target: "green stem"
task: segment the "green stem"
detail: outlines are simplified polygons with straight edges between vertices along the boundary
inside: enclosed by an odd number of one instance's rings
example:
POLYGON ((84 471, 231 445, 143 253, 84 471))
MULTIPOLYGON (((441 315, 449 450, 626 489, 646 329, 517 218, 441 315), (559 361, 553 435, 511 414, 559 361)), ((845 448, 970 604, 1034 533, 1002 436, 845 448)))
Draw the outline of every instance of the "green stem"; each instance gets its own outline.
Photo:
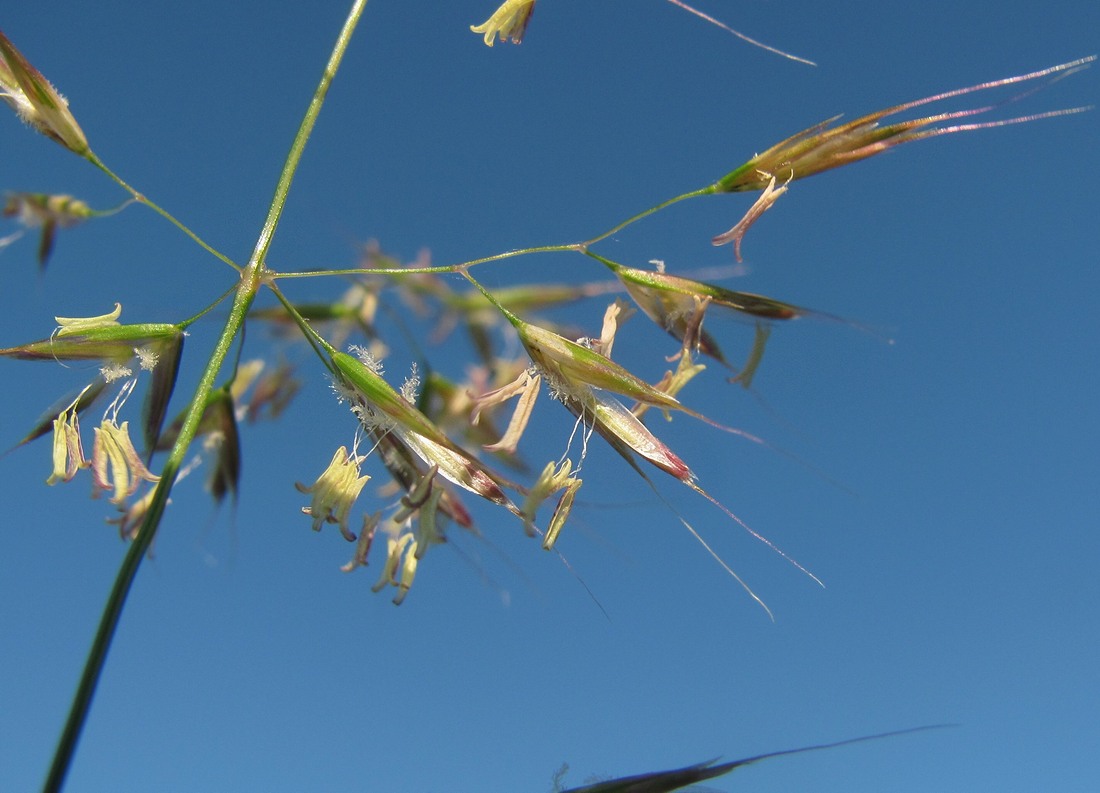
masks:
POLYGON ((167 211, 135 189, 115 173, 92 152, 88 152, 87 159, 133 196, 134 200, 147 206, 174 225, 205 250, 239 272, 243 269, 230 258, 208 244, 188 227, 167 211))
POLYGON ((209 305, 198 313, 178 323, 177 326, 182 330, 186 329, 213 310, 238 289, 238 286, 232 286, 209 305))
POLYGON ((137 535, 126 554, 107 601, 47 778, 43 790, 49 793, 60 791, 72 762, 78 740, 89 713, 93 697, 121 614, 138 569, 154 538, 182 460, 197 430, 216 377, 242 324, 258 284, 258 279, 254 270, 251 278, 242 278, 229 319, 203 374, 187 412, 178 437, 165 463, 151 503, 137 535))
POLYGON ((281 279, 341 275, 401 275, 424 274, 464 273, 467 268, 481 264, 534 253, 559 252, 571 251, 585 253, 588 247, 609 237, 636 222, 681 201, 720 192, 717 183, 670 198, 623 221, 607 231, 589 240, 579 243, 536 246, 509 251, 452 265, 412 268, 364 268, 319 270, 270 274, 271 279, 281 279))
POLYGON ((588 250, 586 250, 584 254, 598 261, 604 265, 613 272, 617 272, 624 269, 622 265, 596 253, 588 250))
POLYGON ((281 216, 292 181, 304 149, 355 28, 368 0, 355 0, 337 40, 313 97, 293 142, 275 191, 275 195, 266 221, 262 229, 252 256, 252 260, 262 262, 266 260, 267 252, 281 216))
POLYGON ((513 250, 451 265, 444 265, 427 267, 369 268, 338 269, 280 273, 269 273, 272 280, 278 279, 340 275, 397 275, 458 273, 467 268, 477 265, 535 253, 582 251, 585 244, 574 243, 537 246, 513 250))
POLYGON ((489 303, 499 310, 509 323, 518 328, 522 323, 519 317, 505 307, 479 282, 470 275, 468 271, 462 269, 461 273, 485 298, 489 303))
POLYGON ((127 597, 141 563, 155 536, 171 491, 185 455, 196 434, 216 378, 237 336, 241 332, 250 306, 265 277, 265 259, 305 145, 314 126, 325 96, 364 8, 367 0, 355 0, 283 167, 269 211, 249 264, 242 271, 230 314, 188 407, 180 433, 168 456, 152 500, 138 533, 126 554, 107 601, 43 789, 48 793, 60 791, 72 762, 79 737, 87 718, 98 682, 127 597))
POLYGON ((336 375, 336 370, 331 361, 331 356, 338 351, 315 330, 311 324, 306 320, 290 300, 286 298, 278 286, 272 283, 267 286, 283 306, 291 318, 298 326, 307 342, 311 345, 319 358, 332 373, 336 375))
POLYGON ((623 221, 606 232, 583 243, 583 247, 589 246, 605 239, 634 223, 665 208, 681 201, 718 192, 717 186, 712 184, 700 189, 688 192, 666 200, 654 206, 623 221))

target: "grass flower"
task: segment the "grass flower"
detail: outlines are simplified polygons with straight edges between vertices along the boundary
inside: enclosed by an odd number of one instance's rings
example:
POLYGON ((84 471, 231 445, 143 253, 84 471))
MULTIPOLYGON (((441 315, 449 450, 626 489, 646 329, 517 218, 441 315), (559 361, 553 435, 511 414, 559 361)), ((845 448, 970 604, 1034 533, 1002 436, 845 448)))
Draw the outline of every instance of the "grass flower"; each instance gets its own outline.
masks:
MULTIPOLYGON (((675 397, 695 376, 706 370, 706 365, 695 363, 693 355, 694 345, 691 340, 699 334, 698 327, 686 340, 677 358, 677 367, 675 371, 669 369, 655 387, 675 397)), ((640 405, 632 411, 637 417, 641 417, 648 406, 640 405)), ((701 309, 699 315, 701 319, 701 309)))
MULTIPOLYGON (((413 490, 431 468, 407 445, 396 435, 376 429, 371 433, 375 441, 375 448, 383 464, 391 475, 396 485, 407 493, 413 490)), ((470 530, 473 526, 473 518, 456 493, 451 489, 440 487, 441 495, 438 506, 439 512, 462 527, 470 530)))
POLYGON ((359 567, 366 566, 369 554, 380 518, 379 512, 364 517, 362 529, 359 534, 354 555, 347 563, 340 568, 342 572, 351 572, 359 567))
POLYGON ((1006 102, 969 109, 942 113, 886 125, 879 124, 883 119, 934 102, 971 93, 1048 77, 1060 78, 1089 65, 1097 56, 1091 56, 1030 73, 954 90, 887 108, 835 126, 838 116, 815 125, 784 140, 756 156, 718 181, 714 186, 716 192, 731 192, 768 189, 775 178, 788 182, 862 160, 904 143, 956 132, 996 127, 1078 112, 1086 108, 1058 110, 1001 120, 972 123, 955 123, 990 110, 1006 102))
MULTIPOLYGON (((535 367, 546 379, 553 395, 582 421, 589 423, 627 459, 632 460, 631 452, 638 454, 682 481, 694 481, 694 476, 683 461, 653 435, 644 424, 611 393, 620 394, 645 405, 668 410, 679 410, 704 420, 703 416, 682 405, 674 396, 650 385, 590 346, 572 341, 539 327, 525 322, 514 315, 507 313, 535 367)), ((601 343, 610 347, 610 338, 601 343)))
POLYGON ((380 577, 372 589, 376 593, 390 584, 399 590, 392 601, 396 605, 400 605, 405 598, 414 580, 419 560, 417 540, 411 532, 402 532, 401 527, 390 524, 391 532, 387 538, 387 558, 380 577))
POLYGON ((125 363, 134 357, 138 348, 150 348, 144 353, 147 361, 149 352, 163 353, 165 349, 180 345, 184 334, 179 326, 161 323, 147 323, 124 325, 117 323, 121 308, 116 302, 115 310, 107 314, 94 317, 54 317, 58 327, 49 338, 13 347, 0 349, 0 356, 26 360, 62 361, 91 360, 125 363))
POLYGON ((450 437, 468 447, 479 447, 492 453, 497 461, 514 469, 525 470, 526 466, 513 449, 501 444, 507 434, 499 430, 492 414, 495 405, 483 403, 478 395, 497 390, 496 386, 514 381, 530 367, 529 359, 522 354, 510 359, 493 358, 491 367, 479 363, 468 366, 466 377, 461 383, 448 378, 437 370, 430 370, 425 379, 423 392, 417 402, 419 408, 450 437))
POLYGON ((826 316, 802 307, 757 294, 732 290, 713 284, 670 274, 666 272, 627 267, 600 256, 589 253, 614 273, 633 300, 650 319, 679 341, 699 349, 722 363, 726 363, 714 339, 701 328, 702 318, 698 313, 714 306, 763 320, 789 320, 811 315, 826 316))
POLYGON ((496 504, 508 507, 513 513, 519 513, 502 489, 498 477, 484 465, 454 443, 404 395, 393 389, 369 363, 345 353, 332 353, 333 364, 341 379, 338 388, 339 395, 350 402, 353 411, 366 429, 378 436, 392 435, 429 466, 437 466, 439 474, 456 485, 496 504))
POLYGON ((57 230, 75 226, 98 214, 84 202, 69 195, 58 195, 23 193, 13 193, 8 195, 7 201, 2 211, 4 216, 14 218, 26 228, 41 228, 41 232, 38 253, 38 262, 40 269, 45 267, 52 252, 57 230))
POLYGON ((787 190, 786 184, 777 188, 775 177, 764 173, 760 175, 770 177, 768 184, 761 194, 741 219, 730 229, 722 234, 715 236, 712 240, 713 246, 719 246, 732 242, 737 262, 742 262, 741 247, 743 239, 748 230, 766 211, 770 209, 787 190))
POLYGON ((590 390, 568 400, 565 405, 583 420, 587 419, 621 456, 633 463, 632 454, 636 454, 677 479, 696 489, 695 476, 686 463, 654 434, 635 413, 613 396, 594 390, 590 390))
POLYGON ((356 535, 347 527, 350 511, 366 482, 371 478, 367 475, 360 476, 360 458, 356 455, 349 456, 347 448, 341 445, 336 451, 328 466, 312 486, 306 486, 297 482, 296 487, 301 493, 313 495, 310 506, 301 508, 303 513, 312 517, 312 529, 319 532, 324 522, 338 524, 341 534, 350 541, 356 541, 356 535))
POLYGON ((622 267, 617 273, 627 290, 647 315, 651 312, 654 319, 682 318, 694 314, 695 299, 704 299, 710 304, 759 318, 770 320, 788 320, 814 313, 808 309, 761 295, 731 290, 712 284, 669 274, 622 267))
POLYGON ((536 0, 506 0, 503 4, 499 7, 485 23, 470 28, 472 32, 483 34, 485 44, 491 48, 494 44, 497 36, 503 41, 510 38, 513 43, 517 44, 521 43, 534 8, 536 0))
POLYGON ((295 376, 293 366, 284 360, 271 370, 263 359, 253 359, 239 364, 228 390, 234 403, 236 420, 254 422, 266 416, 271 419, 277 419, 288 406, 301 388, 301 383, 295 376))
POLYGON ((610 348, 616 320, 621 308, 617 306, 606 313, 602 338, 598 340, 584 339, 574 342, 556 333, 526 322, 497 303, 493 295, 466 273, 467 277, 504 316, 513 327, 536 369, 546 380, 552 394, 561 401, 583 407, 601 402, 604 398, 595 392, 611 392, 645 405, 667 411, 680 411, 716 427, 728 430, 688 407, 667 392, 649 384, 609 358, 596 348, 610 348))
POLYGON ((522 509, 524 516, 525 528, 529 534, 534 534, 534 521, 536 512, 543 502, 557 492, 564 491, 556 507, 547 530, 544 535, 542 544, 544 549, 549 550, 553 547, 559 534, 571 511, 575 496, 582 484, 582 480, 576 477, 570 460, 566 459, 560 463, 549 462, 528 492, 522 509))
MULTIPOLYGON (((395 605, 400 605, 411 587, 419 561, 431 545, 446 542, 440 518, 447 515, 443 508, 447 490, 437 478, 438 468, 432 466, 410 485, 397 508, 382 524, 379 513, 365 517, 353 558, 340 568, 345 573, 367 565, 367 559, 379 526, 387 538, 387 555, 381 574, 371 591, 377 592, 389 585, 397 586, 398 592, 393 601, 395 605)), ((356 540, 353 534, 348 539, 356 540)))
POLYGON ((692 412, 670 395, 653 387, 601 353, 584 344, 571 341, 557 334, 515 318, 515 326, 521 341, 538 370, 546 377, 552 392, 559 396, 568 396, 576 392, 586 392, 592 388, 613 392, 642 403, 665 409, 692 412))
POLYGON ((88 157, 90 149, 83 132, 68 108, 68 103, 39 71, 32 66, 6 36, 0 31, 0 98, 7 102, 25 123, 79 155, 88 157))
POLYGON ((506 401, 514 396, 518 396, 517 404, 506 430, 496 442, 482 445, 488 451, 501 451, 510 454, 515 453, 519 441, 529 421, 541 384, 541 377, 536 369, 527 368, 523 370, 515 380, 501 387, 483 394, 476 399, 476 406, 471 416, 471 422, 476 423, 480 420, 482 412, 506 401))
POLYGON ((112 491, 111 504, 121 504, 136 492, 142 481, 157 482, 160 478, 149 471, 134 447, 129 434, 128 421, 117 425, 115 417, 105 419, 96 430, 91 464, 96 490, 112 491))
POLYGON ((122 307, 117 302, 113 311, 95 317, 55 317, 58 326, 49 338, 0 350, 0 356, 19 359, 57 362, 94 360, 102 362, 100 382, 110 382, 130 376, 133 371, 128 364, 135 359, 142 370, 151 372, 152 382, 147 394, 143 419, 143 439, 147 450, 156 446, 166 412, 177 378, 185 334, 180 326, 158 323, 122 325, 118 322, 122 307))
POLYGON ((570 478, 565 486, 564 491, 558 501, 543 539, 542 546, 544 550, 552 549, 562 528, 570 515, 576 495, 581 486, 582 480, 575 478, 570 478))
POLYGON ((277 419, 289 405, 301 388, 301 383, 295 375, 293 367, 285 361, 279 363, 273 370, 266 372, 256 381, 249 400, 241 407, 249 421, 254 421, 265 414, 272 419, 277 419))
POLYGON ((431 545, 447 542, 441 527, 437 520, 437 515, 442 498, 446 491, 440 484, 436 478, 438 467, 433 464, 400 500, 400 508, 391 516, 394 522, 407 524, 416 518, 415 534, 417 543, 416 557, 421 557, 431 545))
POLYGON ((84 455, 80 432, 77 408, 80 401, 88 389, 86 387, 74 401, 53 420, 53 451, 52 456, 53 470, 46 483, 51 486, 59 482, 70 482, 82 468, 86 468, 89 464, 84 455))
POLYGON ((117 321, 121 314, 122 308, 121 304, 116 301, 114 309, 106 314, 88 317, 55 317, 58 327, 56 331, 57 336, 71 335, 101 328, 110 328, 119 327, 120 323, 117 321))

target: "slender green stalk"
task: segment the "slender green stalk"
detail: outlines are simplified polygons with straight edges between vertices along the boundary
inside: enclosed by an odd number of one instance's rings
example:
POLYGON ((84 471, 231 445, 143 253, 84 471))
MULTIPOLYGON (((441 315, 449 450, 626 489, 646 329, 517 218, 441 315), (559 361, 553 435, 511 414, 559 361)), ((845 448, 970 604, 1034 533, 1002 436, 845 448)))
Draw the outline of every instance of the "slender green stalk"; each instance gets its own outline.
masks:
POLYGON ((671 198, 628 218, 602 234, 580 243, 535 246, 508 251, 455 264, 414 268, 359 268, 331 269, 270 274, 270 279, 281 279, 339 275, 400 275, 462 273, 469 267, 534 253, 561 252, 571 251, 585 253, 588 247, 609 237, 630 225, 681 201, 719 192, 717 184, 713 184, 671 198))
POLYGON ((467 268, 477 265, 535 253, 582 251, 585 243, 546 245, 513 250, 456 264, 425 267, 371 268, 338 269, 280 273, 270 273, 271 280, 279 279, 339 275, 398 275, 458 273, 467 268))
POLYGON ((464 270, 460 272, 484 297, 490 304, 501 312, 501 313, 510 323, 515 324, 520 321, 518 317, 499 302, 495 296, 479 282, 470 275, 468 271, 464 270))
POLYGON ((106 174, 121 187, 132 195, 134 200, 147 206, 174 225, 205 250, 234 269, 240 272, 242 268, 229 257, 209 245, 188 227, 167 211, 135 189, 115 173, 92 152, 88 152, 87 159, 106 174))
POLYGON ((60 791, 72 762, 78 739, 86 721, 100 676, 127 597, 141 562, 153 541, 172 487, 184 456, 196 433, 216 377, 243 323, 259 282, 254 268, 249 268, 252 278, 242 278, 229 319, 201 378, 193 398, 189 405, 181 431, 165 463, 151 504, 139 531, 126 554, 107 601, 46 781, 42 789, 48 793, 60 791))
POLYGON ((266 256, 283 210, 296 169, 332 82, 357 24, 368 0, 355 0, 343 27, 340 32, 323 74, 297 133, 293 141, 277 185, 269 213, 255 247, 250 264, 265 262, 266 256))
POLYGON ((584 248, 609 237, 630 225, 644 218, 683 200, 712 194, 718 191, 717 185, 711 185, 666 200, 650 208, 627 219, 605 232, 581 244, 584 248))
POLYGON ((301 314, 291 301, 287 299, 277 285, 272 283, 268 287, 284 307, 293 321, 297 324, 307 342, 311 345, 319 358, 332 373, 336 375, 336 368, 332 365, 330 356, 336 352, 335 348, 316 331, 313 327, 301 314))
POLYGON ((604 265, 613 272, 615 272, 623 266, 611 260, 592 251, 586 250, 584 254, 604 265))
POLYGON ((221 295, 209 305, 196 314, 175 324, 182 330, 186 329, 212 311, 237 290, 238 286, 235 285, 221 295))
POLYGON ((243 327, 248 311, 265 276, 264 261, 283 209, 295 171, 324 101, 325 96, 364 8, 367 0, 356 0, 341 31, 317 89, 304 117, 283 167, 267 217, 248 265, 242 272, 229 316, 187 409, 182 427, 165 463, 149 509, 136 536, 126 554, 107 601, 43 790, 49 793, 60 791, 72 762, 79 737, 87 718, 98 682, 127 597, 142 561, 152 543, 186 452, 197 432, 209 394, 235 340, 243 327))

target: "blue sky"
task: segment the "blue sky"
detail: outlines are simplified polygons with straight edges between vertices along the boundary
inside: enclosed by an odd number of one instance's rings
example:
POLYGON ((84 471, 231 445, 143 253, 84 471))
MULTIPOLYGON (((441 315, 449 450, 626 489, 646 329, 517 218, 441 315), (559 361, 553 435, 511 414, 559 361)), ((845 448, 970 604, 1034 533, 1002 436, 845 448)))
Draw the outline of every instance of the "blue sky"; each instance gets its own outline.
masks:
MULTIPOLYGON (((313 534, 293 482, 312 480, 354 429, 317 366, 300 354, 305 390, 280 422, 247 427, 240 508, 213 511, 197 476, 181 484, 127 607, 70 778, 69 790, 267 790, 547 791, 564 762, 570 783, 944 722, 956 727, 770 761, 709 784, 709 790, 1082 791, 1095 789, 1100 626, 1098 510, 1098 262, 1095 229, 1100 186, 1100 113, 924 141, 793 185, 745 239, 745 274, 724 284, 841 316, 852 324, 805 319, 775 327, 752 393, 728 384, 715 366, 683 398, 713 419, 754 432, 806 464, 684 418, 654 425, 713 494, 823 579, 823 590, 675 481, 652 474, 661 493, 769 603, 774 623, 727 577, 651 490, 609 450, 593 446, 578 507, 558 546, 605 611, 563 565, 496 510, 477 510, 483 540, 463 536, 429 553, 403 606, 370 592, 379 562, 353 576, 338 572, 351 550, 333 529, 313 534)), ((709 183, 775 142, 814 123, 1071 60, 1100 51, 1100 9, 1095 2, 864 4, 698 2, 700 7, 753 36, 819 62, 809 68, 750 47, 661 0, 540 1, 523 44, 487 47, 467 28, 486 19, 494 3, 373 2, 369 5, 305 157, 269 262, 278 270, 352 266, 367 239, 408 261, 426 247, 437 264, 592 236, 658 201, 709 183)), ((122 176, 241 262, 251 250, 282 160, 346 10, 340 3, 195 3, 21 4, 5 9, 1 28, 68 98, 95 151, 122 176)), ((25 791, 41 783, 123 547, 85 479, 48 489, 49 447, 42 441, 0 457, 6 512, 0 547, 0 789, 25 791)), ((55 315, 97 315, 119 300, 130 321, 178 321, 230 286, 232 273, 150 212, 134 208, 61 234, 47 272, 38 273, 30 237, 0 251, 0 347, 49 335, 55 315)), ((751 203, 743 194, 686 202, 613 236, 597 250, 632 267, 661 258, 674 273, 730 265, 732 251, 710 245, 751 203)), ((120 191, 86 164, 10 119, 0 120, 0 189, 73 194, 100 208, 121 201, 120 191)), ((13 446, 48 405, 88 372, 3 360, 2 447, 13 446)), ((582 256, 529 257, 477 271, 487 285, 605 278, 582 256)), ((616 342, 616 357, 655 381, 676 346, 636 317, 616 342)), ((521 451, 537 466, 562 454, 572 419, 544 397, 521 451)), ((1031 112, 1096 103, 1099 71, 1092 68, 1001 113, 1031 112)), ((186 394, 217 329, 215 320, 191 334, 179 395, 186 394)), ((717 318, 707 325, 735 360, 751 345, 751 325, 717 318)), ((557 314, 596 335, 605 301, 592 300, 557 314)), ((297 299, 333 296, 343 287, 321 280, 287 287, 297 299)), ((434 351, 438 367, 460 376, 462 347, 434 351)), ((399 382, 412 356, 397 344, 386 373, 399 382)), ((266 347, 257 328, 245 354, 266 347)))

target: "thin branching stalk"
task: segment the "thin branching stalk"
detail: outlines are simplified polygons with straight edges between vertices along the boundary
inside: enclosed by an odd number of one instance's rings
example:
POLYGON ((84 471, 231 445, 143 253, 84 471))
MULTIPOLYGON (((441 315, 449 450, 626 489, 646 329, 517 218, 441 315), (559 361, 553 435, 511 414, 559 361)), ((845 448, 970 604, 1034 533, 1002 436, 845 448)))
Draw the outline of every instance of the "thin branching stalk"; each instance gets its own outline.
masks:
POLYGON ((197 432, 206 404, 219 372, 244 324, 247 313, 264 278, 264 262, 284 207, 294 175, 327 93, 367 1, 355 0, 286 159, 263 227, 249 262, 242 272, 229 316, 187 409, 182 427, 165 463, 149 509, 123 561, 105 607, 44 787, 46 793, 60 791, 72 763, 79 737, 87 718, 98 682, 127 597, 142 561, 153 541, 171 490, 188 449, 197 432))
POLYGON ((605 232, 583 243, 581 247, 587 247, 603 240, 613 235, 632 224, 681 201, 693 198, 716 193, 718 189, 713 184, 709 186, 682 194, 666 200, 621 222, 605 232))
POLYGON ((208 244, 187 226, 166 210, 130 185, 113 171, 92 152, 88 152, 87 158, 90 162, 102 171, 132 196, 135 201, 149 207, 179 229, 202 248, 223 262, 239 272, 243 269, 229 257, 208 244))
POLYGON ((321 276, 374 275, 393 275, 400 276, 422 274, 450 274, 459 273, 469 267, 530 254, 581 251, 587 243, 574 243, 536 246, 508 251, 455 264, 424 267, 372 268, 349 268, 280 273, 270 272, 270 280, 279 279, 321 276))
POLYGON ((270 283, 269 288, 286 310, 288 314, 300 329, 305 339, 315 351, 319 358, 332 374, 336 374, 335 368, 332 364, 330 356, 336 352, 335 348, 320 335, 302 315, 290 300, 289 301, 275 283, 270 283))

